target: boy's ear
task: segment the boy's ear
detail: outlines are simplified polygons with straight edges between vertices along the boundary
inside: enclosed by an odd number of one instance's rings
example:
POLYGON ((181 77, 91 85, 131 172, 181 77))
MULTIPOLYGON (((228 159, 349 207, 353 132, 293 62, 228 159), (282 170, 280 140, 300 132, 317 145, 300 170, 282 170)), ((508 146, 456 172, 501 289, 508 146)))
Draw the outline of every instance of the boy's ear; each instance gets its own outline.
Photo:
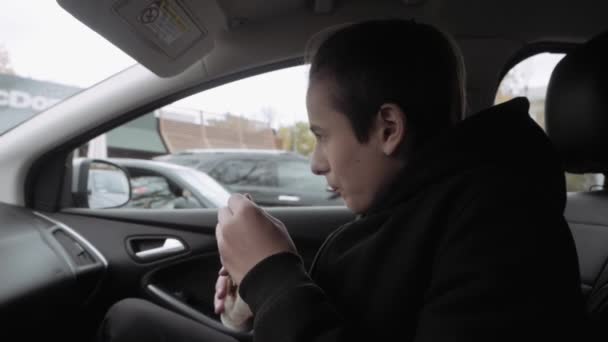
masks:
POLYGON ((406 116, 401 107, 393 103, 384 103, 379 110, 377 120, 377 132, 379 135, 381 149, 385 155, 390 156, 395 155, 404 141, 407 131, 406 116))

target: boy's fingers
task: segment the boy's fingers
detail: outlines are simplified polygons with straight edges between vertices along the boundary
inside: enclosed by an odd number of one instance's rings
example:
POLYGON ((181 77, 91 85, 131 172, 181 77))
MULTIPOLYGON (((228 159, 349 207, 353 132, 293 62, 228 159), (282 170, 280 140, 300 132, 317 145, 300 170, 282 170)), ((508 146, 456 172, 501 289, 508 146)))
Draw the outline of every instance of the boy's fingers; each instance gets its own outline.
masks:
POLYGON ((221 223, 225 222, 233 216, 233 214, 232 210, 228 207, 223 207, 218 210, 218 224, 221 223))
POLYGON ((244 208, 249 205, 250 205, 250 201, 243 195, 235 193, 231 195, 228 201, 228 207, 231 211, 233 214, 242 211, 240 210, 244 208))
POLYGON ((225 280, 226 279, 223 280, 224 277, 218 277, 218 279, 216 283, 216 289, 214 297, 214 310, 216 314, 221 314, 224 310, 224 300, 226 293, 224 284, 225 280))
POLYGON ((223 276, 219 276, 217 280, 215 289, 216 295, 219 299, 220 299, 224 298, 227 292, 226 280, 228 280, 223 276))
POLYGON ((276 225, 282 225, 282 222, 278 219, 265 211, 266 210, 261 210, 264 215, 271 221, 276 225))
POLYGON ((223 313, 225 309, 225 307, 224 303, 225 303, 224 299, 220 299, 216 297, 215 299, 214 297, 214 312, 218 315, 223 313))

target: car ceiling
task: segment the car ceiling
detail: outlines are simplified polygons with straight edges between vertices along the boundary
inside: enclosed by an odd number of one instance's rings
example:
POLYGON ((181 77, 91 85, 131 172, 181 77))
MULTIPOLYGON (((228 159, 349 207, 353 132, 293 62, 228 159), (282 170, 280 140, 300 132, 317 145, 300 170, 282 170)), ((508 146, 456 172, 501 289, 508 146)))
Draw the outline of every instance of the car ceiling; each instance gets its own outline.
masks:
MULTIPOLYGON (((308 41, 317 32, 331 26, 365 19, 394 17, 409 18, 434 24, 455 36, 464 54, 471 86, 471 109, 476 110, 491 104, 495 90, 486 85, 497 85, 503 68, 525 45, 543 42, 578 43, 607 28, 604 14, 608 9, 608 3, 591 0, 574 1, 568 0, 513 0, 509 1, 497 0, 366 0, 251 0, 247 1, 231 0, 203 1, 183 0, 196 13, 206 13, 219 8, 224 23, 212 31, 214 47, 206 56, 198 55, 191 58, 203 59, 208 79, 218 78, 272 63, 301 58, 308 41)), ((153 65, 141 62, 153 71, 162 74, 167 66, 166 61, 153 65)), ((89 24, 103 28, 103 22, 96 14, 89 24)), ((60 0, 60 2, 74 2, 81 4, 83 0, 60 0)), ((177 67, 176 61, 176 73, 186 66, 177 67)))
MULTIPOLYGON (((298 0, 278 0, 256 1, 222 0, 217 2, 225 14, 230 28, 236 26, 248 21, 258 22, 270 17, 277 16, 288 13, 306 9, 310 1, 298 0)), ((322 1, 326 3, 334 3, 334 1, 322 1)))
MULTIPOLYGON (((231 72, 257 64, 301 56, 306 43, 315 32, 332 25, 364 19, 393 17, 414 18, 421 21, 432 23, 453 34, 459 41, 480 38, 512 41, 520 45, 543 41, 579 42, 605 28, 603 12, 608 8, 608 3, 589 0, 580 1, 520 0, 503 1, 479 0, 376 0, 372 1, 350 0, 274 0, 270 1, 252 0, 247 1, 229 0, 205 1, 182 0, 209 30, 215 45, 207 57, 208 69, 213 72, 231 72), (213 19, 201 15, 214 12, 213 19), (235 49, 240 50, 240 54, 235 54, 235 49)), ((111 41, 128 49, 133 47, 127 40, 141 38, 133 34, 131 38, 125 38, 128 34, 113 35, 117 21, 116 11, 106 11, 105 16, 98 13, 81 14, 76 11, 80 19, 111 41)), ((85 3, 100 3, 94 0, 59 0, 70 12, 85 3)), ((161 75, 165 72, 166 62, 158 60, 157 65, 142 63, 161 75)), ((134 59, 149 54, 153 50, 149 45, 142 45, 142 51, 135 51, 134 59)), ((183 65, 173 71, 181 71, 187 66, 183 65)), ((181 56, 174 59, 173 63, 178 64, 181 56)), ((202 55, 187 58, 201 59, 202 55)), ((200 49, 201 53, 208 52, 200 49)))
MULTIPOLYGON (((204 83, 206 87, 241 77, 277 63, 295 63, 302 58, 306 44, 315 33, 333 25, 366 19, 400 17, 431 23, 454 35, 462 50, 467 68, 468 102, 471 112, 491 105, 503 70, 521 50, 531 44, 545 42, 562 43, 579 43, 608 28, 604 17, 608 10, 608 2, 589 0, 572 1, 562 0, 510 0, 373 0, 333 0, 227 0, 211 1, 181 0, 201 10, 212 4, 223 13, 224 26, 213 33, 214 47, 206 56, 198 56, 195 64, 173 77, 165 78, 154 76, 140 66, 123 72, 117 79, 105 81, 75 97, 39 115, 3 136, 4 149, 0 156, 0 171, 5 177, 1 183, 7 191, 0 195, 0 201, 16 204, 25 204, 23 191, 30 168, 42 156, 68 143, 73 147, 102 132, 100 128, 109 129, 133 116, 137 110, 158 99, 157 105, 166 104, 182 95, 175 94, 204 83), (26 144, 33 136, 42 137, 39 144, 26 144), (120 78, 130 81, 121 84, 120 78), (81 115, 85 107, 87 116, 81 115)), ((91 25, 104 25, 98 15, 91 25)), ((97 0, 77 0, 80 4, 97 0)), ((151 109, 146 107, 138 112, 142 114, 151 109)), ((103 1, 110 6, 114 1, 103 1)), ((60 3, 74 0, 59 0, 60 3)))
MULTIPOLYGON (((366 16, 375 12, 380 16, 394 16, 411 15, 441 25, 456 35, 500 35, 532 42, 539 39, 544 40, 549 38, 570 39, 584 38, 602 28, 605 17, 603 9, 608 7, 608 3, 592 0, 573 1, 555 0, 512 0, 508 1, 496 0, 377 0, 370 1, 344 0, 323 0, 317 1, 295 0, 252 0, 248 1, 236 0, 219 0, 218 3, 224 12, 227 22, 243 22, 252 24, 266 22, 273 17, 278 17, 303 12, 313 13, 318 5, 331 8, 331 14, 335 15, 342 11, 356 13, 356 8, 363 9, 366 16), (376 7, 375 11, 369 8, 371 4, 376 7), (484 32, 479 32, 480 28, 484 28, 484 32)), ((327 17, 326 13, 318 13, 327 17)))

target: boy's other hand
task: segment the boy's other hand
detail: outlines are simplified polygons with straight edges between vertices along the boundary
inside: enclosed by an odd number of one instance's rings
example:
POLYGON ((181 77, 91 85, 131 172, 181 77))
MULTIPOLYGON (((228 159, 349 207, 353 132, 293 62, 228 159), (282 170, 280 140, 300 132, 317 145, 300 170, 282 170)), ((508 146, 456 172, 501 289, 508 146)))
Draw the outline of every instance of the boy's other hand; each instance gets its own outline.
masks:
POLYGON ((232 287, 232 283, 228 274, 223 266, 219 272, 215 287, 214 304, 214 309, 215 313, 219 315, 223 313, 225 309, 225 304, 226 298, 233 291, 232 287))

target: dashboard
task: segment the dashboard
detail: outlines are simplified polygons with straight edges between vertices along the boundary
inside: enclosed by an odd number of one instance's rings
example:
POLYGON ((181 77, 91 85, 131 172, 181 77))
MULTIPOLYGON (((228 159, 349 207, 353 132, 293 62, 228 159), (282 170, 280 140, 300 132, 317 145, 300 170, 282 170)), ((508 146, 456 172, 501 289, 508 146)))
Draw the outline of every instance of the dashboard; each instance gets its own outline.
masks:
POLYGON ((22 322, 26 319, 31 323, 38 321, 48 321, 50 317, 61 317, 63 312, 71 311, 87 302, 101 282, 108 264, 104 257, 91 243, 65 224, 38 212, 6 204, 0 203, 0 216, 3 222, 0 228, 0 299, 0 316, 3 320, 3 327, 8 322, 22 322))

